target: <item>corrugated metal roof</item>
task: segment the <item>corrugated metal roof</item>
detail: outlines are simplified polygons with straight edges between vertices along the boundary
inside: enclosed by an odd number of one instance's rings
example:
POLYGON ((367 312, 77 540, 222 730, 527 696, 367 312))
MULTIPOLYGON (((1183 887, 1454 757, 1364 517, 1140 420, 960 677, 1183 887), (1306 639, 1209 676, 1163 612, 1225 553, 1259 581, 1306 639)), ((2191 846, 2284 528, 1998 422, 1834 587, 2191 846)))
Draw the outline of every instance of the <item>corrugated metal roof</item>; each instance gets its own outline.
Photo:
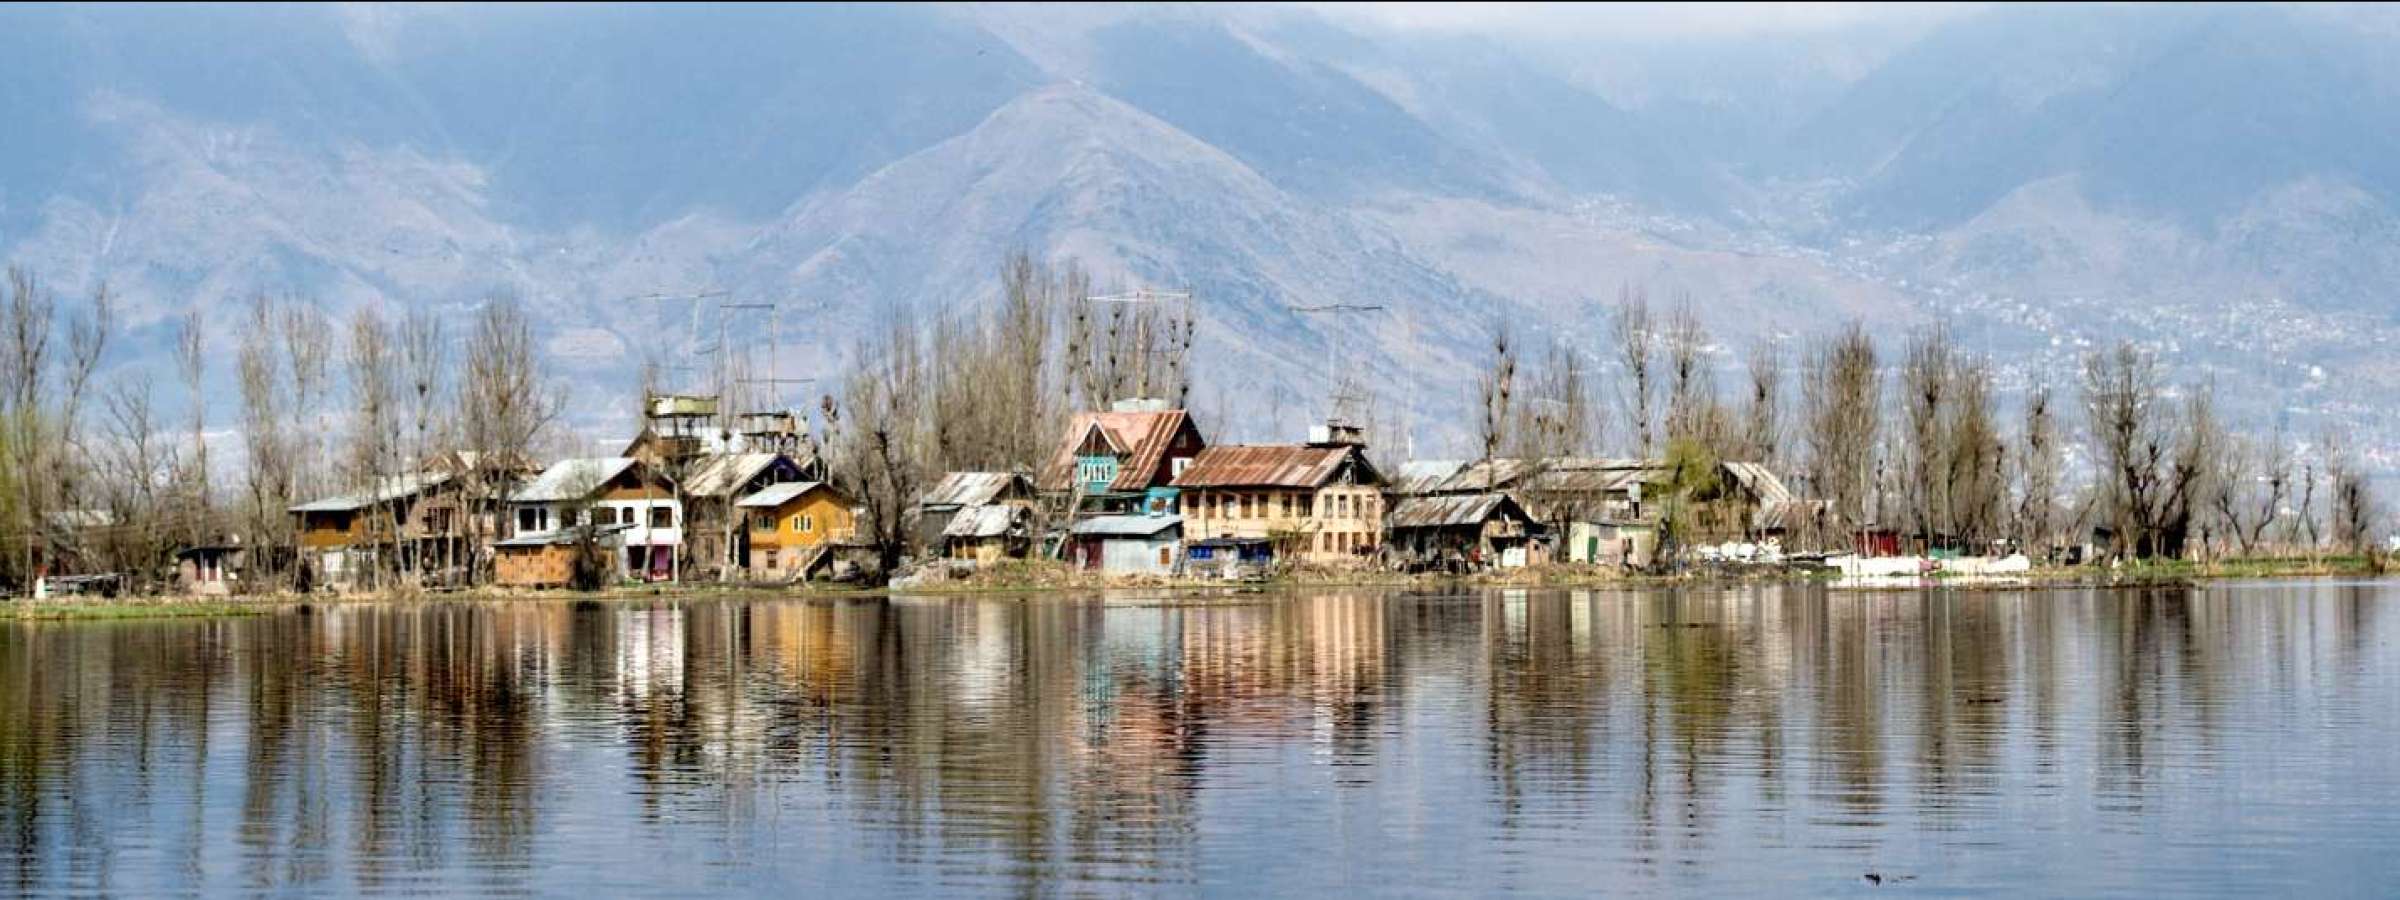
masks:
POLYGON ((624 457, 566 459, 555 462, 538 476, 515 492, 510 499, 517 502, 540 503, 560 502, 579 499, 589 495, 638 463, 635 459, 624 457))
POLYGON ((1181 488, 1229 487, 1270 487, 1313 488, 1328 484, 1348 463, 1355 463, 1361 484, 1379 484, 1382 480, 1357 446, 1268 445, 1210 447, 1201 451, 1172 485, 1181 488))
POLYGON ((1763 507, 1771 507, 1791 501, 1794 497, 1783 482, 1764 465, 1752 462, 1728 462, 1723 465, 1744 489, 1756 497, 1763 507))
POLYGON ((1401 463, 1393 474, 1388 488, 1390 492, 1397 495, 1410 496, 1436 493, 1439 487, 1453 477, 1469 463, 1463 460, 1410 460, 1401 463))
POLYGON ((1405 498, 1398 503, 1386 514, 1386 524, 1393 529, 1479 526, 1496 515, 1524 520, 1528 518, 1523 509, 1504 493, 1490 492, 1486 493, 1405 498))
POLYGON ((1010 472, 952 472, 945 475, 919 502, 920 507, 954 506, 959 507, 975 506, 992 503, 1010 490, 1013 484, 1023 483, 1026 491, 1030 492, 1030 485, 1021 474, 1010 472))
POLYGON ((1148 537, 1181 525, 1181 517, 1173 515, 1165 516, 1120 515, 1091 517, 1074 523, 1073 533, 1080 536, 1113 537, 1148 537))
POLYGON ((316 500, 292 506, 288 511, 297 513, 318 512, 348 512, 412 496, 450 481, 454 475, 448 472, 427 472, 385 477, 366 490, 316 500))
POLYGON ((1175 437, 1189 423, 1186 411, 1178 409, 1162 411, 1079 412, 1071 419, 1062 443, 1042 471, 1038 483, 1045 491, 1065 491, 1073 488, 1072 479, 1078 449, 1093 426, 1097 424, 1115 445, 1125 448, 1127 455, 1109 489, 1119 491, 1139 491, 1150 487, 1150 478, 1159 467, 1175 437))
POLYGON ((1455 494, 1505 490, 1545 491, 1559 493, 1598 493, 1617 488, 1627 481, 1629 474, 1663 467, 1662 463, 1637 459, 1597 457, 1570 457, 1539 459, 1502 457, 1459 464, 1452 474, 1430 484, 1411 485, 1411 490, 1398 492, 1412 494, 1455 494))
POLYGON ((720 497, 740 489, 768 467, 785 457, 780 453, 722 453, 703 456, 695 462, 684 481, 684 493, 690 496, 705 497, 720 497))
POLYGON ((987 538, 1008 535, 1021 520, 1030 518, 1030 511, 1019 505, 976 505, 961 508, 953 516, 943 531, 944 537, 963 538, 987 538))
POLYGON ((743 508, 771 508, 778 507, 815 489, 827 486, 822 482, 788 482, 771 485, 737 501, 736 506, 743 508))

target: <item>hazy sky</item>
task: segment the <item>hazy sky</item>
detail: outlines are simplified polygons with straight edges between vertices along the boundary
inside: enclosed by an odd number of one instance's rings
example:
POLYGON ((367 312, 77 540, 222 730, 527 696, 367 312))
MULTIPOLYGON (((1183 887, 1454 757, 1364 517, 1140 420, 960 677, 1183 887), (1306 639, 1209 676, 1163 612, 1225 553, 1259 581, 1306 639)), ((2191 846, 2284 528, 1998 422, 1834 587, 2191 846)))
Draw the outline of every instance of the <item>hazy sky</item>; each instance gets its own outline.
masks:
POLYGON ((1879 20, 1929 20, 1961 15, 1985 4, 1971 3, 1777 3, 1747 2, 1706 4, 1644 3, 1394 3, 1316 4, 1326 14, 1400 29, 1464 31, 1516 36, 1724 37, 1821 30, 1879 20))

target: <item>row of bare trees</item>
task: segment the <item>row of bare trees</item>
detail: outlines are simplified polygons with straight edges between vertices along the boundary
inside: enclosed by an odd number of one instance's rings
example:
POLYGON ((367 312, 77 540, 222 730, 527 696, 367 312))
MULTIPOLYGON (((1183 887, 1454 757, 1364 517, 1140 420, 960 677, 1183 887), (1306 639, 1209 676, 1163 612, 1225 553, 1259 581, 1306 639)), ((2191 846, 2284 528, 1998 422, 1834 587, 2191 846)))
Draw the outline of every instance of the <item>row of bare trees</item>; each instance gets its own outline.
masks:
MULTIPOLYGON (((116 302, 104 286, 72 309, 30 271, 12 267, 0 299, 0 521, 12 539, 0 560, 0 582, 23 589, 36 575, 75 568, 128 575, 139 589, 161 584, 179 547, 236 542, 249 552, 247 577, 260 589, 294 585, 305 579, 289 507, 304 500, 378 487, 415 474, 437 455, 467 449, 465 482, 487 508, 498 502, 514 478, 505 461, 525 458, 561 412, 561 396, 544 370, 529 317, 515 300, 497 296, 476 307, 469 333, 454 339, 439 311, 419 307, 394 322, 370 306, 339 322, 310 298, 259 294, 230 314, 190 309, 170 321, 171 348, 163 367, 141 357, 102 364, 117 335, 116 302), (221 374, 231 376, 235 454, 212 446, 211 415, 221 374), (160 397, 162 373, 180 383, 185 418, 172 422, 160 397)), ((369 578, 409 577, 393 547, 369 578)), ((383 507, 376 533, 394 535, 401 524, 383 507)))
POLYGON ((860 537, 878 546, 888 572, 910 548, 909 508, 941 474, 952 471, 1015 471, 1037 474, 1070 413, 1107 407, 1115 399, 1149 396, 1179 407, 1188 401, 1192 385, 1190 361, 1197 325, 1190 302, 1101 300, 1092 296, 1090 275, 1073 262, 1055 268, 1020 251, 1001 265, 999 299, 979 313, 938 315, 929 323, 905 306, 893 310, 884 326, 853 348, 853 366, 836 393, 824 396, 818 414, 832 479, 860 502, 860 537))
POLYGON ((1912 329, 1890 357, 1863 322, 1852 322, 1806 342, 1795 356, 1774 336, 1749 349, 1742 384, 1727 397, 1715 383, 1718 350, 1686 297, 1662 314, 1637 286, 1621 290, 1601 346, 1590 351, 1555 337, 1531 366, 1505 320, 1493 324, 1489 358, 1476 383, 1478 453, 1534 461, 1593 454, 1611 442, 1583 360, 1606 366, 1615 382, 1613 413, 1624 434, 1617 447, 1651 460, 1749 460, 1786 474, 1826 505, 1817 541, 1839 545, 1843 533, 1872 528, 1910 538, 1919 546, 1982 550, 2005 541, 2038 551, 2075 543, 2090 528, 2116 556, 2143 557, 2369 549, 2381 523, 2371 482, 2344 443, 2329 435, 2304 456, 2284 433, 2259 441, 2229 431, 2216 413, 2211 386, 2172 386, 2155 354, 2128 342, 2088 355, 2079 385, 2080 423, 2065 422, 2056 392, 2038 380, 2024 389, 2013 420, 2004 414, 1993 361, 1966 350, 1941 325, 1912 329), (2066 477, 2071 447, 2081 448, 2085 477, 2073 488, 2066 477))

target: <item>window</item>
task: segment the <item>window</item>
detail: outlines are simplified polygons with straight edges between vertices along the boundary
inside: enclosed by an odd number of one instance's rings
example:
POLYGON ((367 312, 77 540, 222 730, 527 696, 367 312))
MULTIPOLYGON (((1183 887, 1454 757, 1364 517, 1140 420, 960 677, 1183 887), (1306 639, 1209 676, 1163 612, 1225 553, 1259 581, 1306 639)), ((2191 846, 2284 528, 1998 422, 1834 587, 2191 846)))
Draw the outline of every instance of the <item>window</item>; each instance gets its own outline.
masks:
POLYGON ((770 532, 775 529, 776 517, 772 511, 754 511, 751 515, 751 527, 752 531, 770 532))
POLYGON ((675 526, 674 508, 664 506, 650 507, 650 528, 670 528, 675 526))
POLYGON ((518 530, 522 532, 530 532, 542 530, 540 526, 540 516, 541 510, 531 507, 518 509, 518 530))
POLYGON ((604 506, 593 509, 593 520, 595 525, 613 525, 617 523, 618 513, 617 508, 604 506))
POLYGON ((1191 462, 1191 458, 1187 457, 1177 457, 1172 460, 1171 467, 1171 475, 1178 478, 1182 476, 1188 468, 1191 462))
POLYGON ((763 567, 767 569, 772 569, 777 568, 778 556, 778 551, 774 549, 768 549, 763 551, 763 567))
POLYGON ((814 531, 813 515, 807 514, 792 516, 791 522, 793 531, 803 533, 810 533, 814 531))

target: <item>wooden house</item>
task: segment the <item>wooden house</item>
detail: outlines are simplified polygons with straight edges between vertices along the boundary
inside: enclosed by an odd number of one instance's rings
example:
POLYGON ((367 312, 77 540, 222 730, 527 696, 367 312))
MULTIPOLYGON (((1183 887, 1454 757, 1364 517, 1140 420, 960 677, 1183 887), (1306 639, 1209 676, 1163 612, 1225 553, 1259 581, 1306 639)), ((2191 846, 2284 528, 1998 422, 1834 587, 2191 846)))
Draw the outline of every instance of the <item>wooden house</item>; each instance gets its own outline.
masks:
POLYGON ((315 583, 346 589, 366 585, 373 566, 392 571, 437 567, 450 561, 437 555, 464 526, 457 511, 462 508, 457 474, 449 471, 426 471, 382 478, 363 489, 290 506, 302 565, 309 569, 315 583))
POLYGON ((1323 564, 1351 564, 1371 561, 1383 545, 1384 515, 1383 479, 1356 443, 1338 439, 1301 445, 1222 446, 1203 449, 1175 481, 1186 533, 1192 539, 1265 539, 1277 559, 1323 564))
POLYGON ((1006 559, 1023 558, 1028 555, 1032 544, 1032 509, 1028 506, 1005 503, 969 506, 950 516, 935 545, 946 559, 983 565, 1006 559))
POLYGON ((918 545, 931 548, 945 548, 954 522, 963 517, 972 519, 968 531, 984 531, 1017 517, 1016 513, 982 512, 985 507, 1013 507, 1030 511, 1036 502, 1036 492, 1030 478, 1016 472, 950 472, 921 497, 913 509, 915 535, 918 545))
POLYGON ((1166 512, 1172 509, 1175 490, 1171 484, 1205 445, 1186 410, 1166 408, 1163 401, 1121 401, 1108 412, 1079 412, 1072 418, 1055 453, 1035 481, 1045 499, 1072 516, 1166 512))
POLYGON ((609 525, 581 525, 547 531, 525 533, 495 541, 493 550, 495 583, 508 587, 537 588, 563 587, 573 583, 576 557, 588 540, 605 565, 604 581, 617 581, 631 577, 634 571, 627 568, 626 538, 636 527, 629 524, 609 525))
POLYGON ((683 543, 683 515, 673 482, 647 463, 627 457, 570 459, 557 461, 511 494, 511 536, 529 538, 588 524, 603 527, 626 525, 621 548, 625 571, 643 580, 671 580, 681 577, 678 556, 683 543))
POLYGON ((231 544, 205 544, 181 548, 175 551, 175 587, 181 593, 193 596, 226 596, 235 592, 243 559, 243 547, 231 544))
POLYGON ((781 453, 715 453, 694 459, 681 483, 683 507, 686 513, 687 557, 697 567, 733 573, 750 567, 747 514, 736 506, 738 501, 774 485, 823 480, 820 466, 805 464, 781 453))
POLYGON ((1396 563, 1408 569, 1458 572, 1477 571, 1526 563, 1535 529, 1535 522, 1513 498, 1502 492, 1403 498, 1396 502, 1387 516, 1389 531, 1388 547, 1396 563))
POLYGON ((739 500, 737 504, 748 520, 746 539, 750 547, 749 572, 755 578, 804 578, 831 559, 833 549, 856 539, 855 500, 829 483, 812 481, 775 484, 739 500))

